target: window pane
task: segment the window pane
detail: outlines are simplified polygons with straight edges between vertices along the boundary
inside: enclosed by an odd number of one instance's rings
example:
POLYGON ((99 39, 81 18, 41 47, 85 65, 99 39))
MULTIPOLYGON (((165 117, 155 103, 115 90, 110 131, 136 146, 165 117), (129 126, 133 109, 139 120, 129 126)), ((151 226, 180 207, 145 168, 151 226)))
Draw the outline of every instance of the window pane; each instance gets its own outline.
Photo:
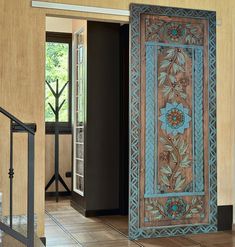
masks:
MULTIPOLYGON (((59 84, 59 91, 69 79, 69 44, 52 42, 46 42, 46 79, 50 84, 55 91, 56 89, 56 81, 58 78, 59 84)), ((48 103, 51 103, 52 106, 55 107, 55 99, 48 86, 46 84, 45 95, 46 99, 45 100, 45 122, 55 122, 55 117, 48 103)), ((60 97, 60 103, 62 103, 64 99, 66 101, 60 111, 59 122, 69 122, 69 95, 68 84, 60 97)))

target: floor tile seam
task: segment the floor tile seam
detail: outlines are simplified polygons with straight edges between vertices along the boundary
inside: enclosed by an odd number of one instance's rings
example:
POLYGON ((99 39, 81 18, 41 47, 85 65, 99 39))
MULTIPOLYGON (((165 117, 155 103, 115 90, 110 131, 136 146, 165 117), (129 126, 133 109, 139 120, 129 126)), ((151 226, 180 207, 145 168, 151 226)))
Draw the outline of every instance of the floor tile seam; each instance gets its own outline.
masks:
POLYGON ((141 247, 143 247, 145 246, 141 244, 135 240, 130 240, 127 235, 122 232, 117 228, 113 225, 105 221, 103 223, 105 224, 112 229, 119 233, 123 236, 127 238, 125 239, 127 239, 132 242, 136 244, 141 247))
POLYGON ((183 239, 184 237, 184 239, 192 241, 193 243, 201 247, 203 247, 203 245, 199 242, 198 242, 195 240, 194 240, 187 236, 182 236, 183 239))
POLYGON ((55 217, 54 218, 52 214, 46 210, 45 209, 45 213, 55 222, 57 226, 61 228, 68 237, 74 241, 81 247, 83 247, 83 246, 70 232, 64 227, 62 226, 64 225, 60 224, 60 223, 55 217))

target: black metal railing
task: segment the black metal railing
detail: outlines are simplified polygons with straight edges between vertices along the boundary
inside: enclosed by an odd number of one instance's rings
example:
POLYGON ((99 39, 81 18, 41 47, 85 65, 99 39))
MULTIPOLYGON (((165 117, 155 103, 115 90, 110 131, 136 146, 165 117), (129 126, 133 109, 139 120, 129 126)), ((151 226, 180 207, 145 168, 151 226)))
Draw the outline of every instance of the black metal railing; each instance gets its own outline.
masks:
POLYGON ((0 112, 8 118, 10 119, 10 158, 9 173, 8 173, 10 181, 10 186, 9 209, 9 225, 6 224, 0 221, 0 230, 4 231, 7 234, 11 236, 24 244, 29 247, 34 247, 34 141, 36 129, 36 124, 26 124, 22 122, 4 109, 0 107, 0 112), (27 231, 25 235, 13 229, 13 183, 14 175, 13 152, 13 134, 16 132, 27 133, 28 137, 28 172, 27 177, 28 181, 27 188, 27 231))

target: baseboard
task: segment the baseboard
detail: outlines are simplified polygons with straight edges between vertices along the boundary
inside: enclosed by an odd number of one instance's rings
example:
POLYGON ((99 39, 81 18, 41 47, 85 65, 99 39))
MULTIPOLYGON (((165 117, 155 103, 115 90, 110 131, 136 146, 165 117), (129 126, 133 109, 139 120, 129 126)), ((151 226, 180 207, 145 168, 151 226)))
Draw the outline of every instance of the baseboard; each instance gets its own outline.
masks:
POLYGON ((72 207, 80 213, 85 216, 86 216, 85 211, 85 209, 78 205, 78 204, 71 200, 70 203, 71 207, 72 207))
POLYGON ((115 215, 119 215, 120 213, 120 209, 112 209, 96 210, 87 210, 82 207, 75 202, 71 200, 70 204, 73 208, 86 217, 95 217, 100 216, 115 215))
POLYGON ((40 239, 44 246, 46 246, 46 237, 40 237, 40 239))
POLYGON ((225 205, 223 206, 218 206, 218 221, 217 225, 218 227, 218 231, 232 230, 233 218, 233 205, 225 205))
MULTIPOLYGON (((72 193, 67 191, 63 191, 58 193, 60 197, 61 196, 70 196, 71 194, 72 193)), ((56 192, 45 192, 45 196, 48 197, 55 197, 56 196, 56 192)))

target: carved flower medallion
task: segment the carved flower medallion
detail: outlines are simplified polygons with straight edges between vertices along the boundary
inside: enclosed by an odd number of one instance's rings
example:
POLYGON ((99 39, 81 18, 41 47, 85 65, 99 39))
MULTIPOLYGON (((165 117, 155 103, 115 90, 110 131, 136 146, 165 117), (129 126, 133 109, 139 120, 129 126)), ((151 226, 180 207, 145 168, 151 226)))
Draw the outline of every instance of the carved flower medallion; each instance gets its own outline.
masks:
POLYGON ((175 102, 173 103, 167 103, 165 108, 160 109, 161 113, 160 120, 162 124, 161 128, 167 132, 167 134, 171 134, 175 135, 179 133, 182 134, 184 133, 185 129, 189 128, 189 122, 191 121, 191 117, 187 114, 189 114, 189 109, 185 107, 183 107, 182 103, 179 104, 175 102))
POLYGON ((187 205, 182 198, 169 198, 166 203, 165 212, 168 217, 174 220, 176 219, 180 219, 184 214, 186 211, 186 207, 187 205))
POLYGON ((176 22, 171 22, 166 25, 166 36, 170 41, 177 42, 181 41, 184 37, 186 33, 186 31, 184 27, 180 24, 176 22))

